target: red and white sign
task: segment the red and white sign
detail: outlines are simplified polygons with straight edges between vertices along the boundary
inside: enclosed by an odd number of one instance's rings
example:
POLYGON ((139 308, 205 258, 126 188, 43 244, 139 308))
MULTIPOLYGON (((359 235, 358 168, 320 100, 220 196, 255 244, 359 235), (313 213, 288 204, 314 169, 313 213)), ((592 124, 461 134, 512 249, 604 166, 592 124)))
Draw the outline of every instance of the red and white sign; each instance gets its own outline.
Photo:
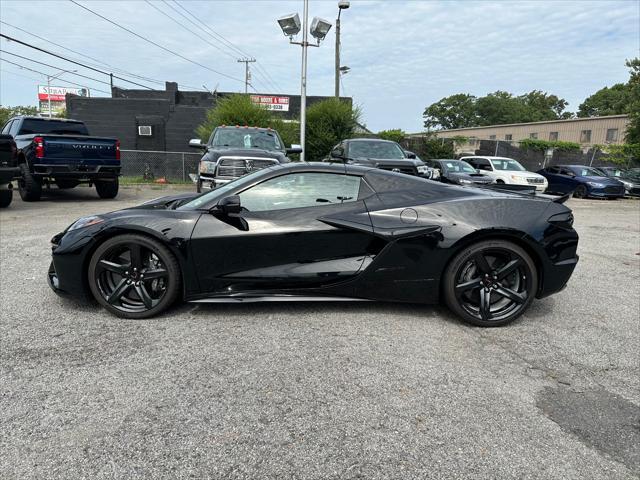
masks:
POLYGON ((90 96, 89 94, 89 90, 85 88, 55 87, 53 86, 49 87, 45 85, 38 85, 38 99, 48 101, 48 100, 60 102, 65 101, 65 97, 67 93, 86 97, 90 96))
POLYGON ((289 111, 289 97, 277 96, 251 95, 251 101, 256 104, 260 105, 268 110, 283 111, 289 111))

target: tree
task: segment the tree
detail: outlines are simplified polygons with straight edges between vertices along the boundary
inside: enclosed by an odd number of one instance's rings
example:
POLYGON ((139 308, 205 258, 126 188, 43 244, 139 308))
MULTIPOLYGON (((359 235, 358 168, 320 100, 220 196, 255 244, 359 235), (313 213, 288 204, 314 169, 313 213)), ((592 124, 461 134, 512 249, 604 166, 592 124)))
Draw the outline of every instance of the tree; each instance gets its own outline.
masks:
POLYGON ((585 99, 583 103, 579 105, 577 116, 582 117, 602 116, 628 113, 628 109, 631 98, 631 89, 629 84, 618 83, 610 87, 604 87, 585 99))
POLYGON ((377 133, 377 136, 382 139, 393 141, 399 143, 403 141, 406 137, 406 133, 401 129, 391 129, 389 130, 384 130, 377 133))
POLYGON ((636 146, 636 154, 640 148, 640 64, 640 58, 635 58, 626 61, 626 65, 630 70, 630 79, 628 83, 629 86, 630 96, 628 108, 629 117, 629 122, 626 133, 626 142, 636 146))
POLYGON ((236 94, 218 100, 215 106, 207 112, 205 121, 195 130, 198 137, 204 140, 208 139, 211 134, 216 127, 222 125, 247 125, 261 127, 273 127, 273 121, 272 114, 265 108, 253 103, 248 95, 236 94))
POLYGON ((459 93, 442 99, 426 108, 423 114, 425 128, 429 130, 436 128, 451 129, 470 127, 478 125, 475 106, 476 102, 476 97, 468 94, 459 93))
POLYGON ((517 98, 525 106, 525 117, 529 122, 538 121, 553 120, 573 115, 569 112, 564 112, 568 102, 563 99, 551 94, 537 90, 532 91, 517 98))
POLYGON ((0 106, 0 128, 12 117, 18 115, 38 115, 38 108, 34 106, 20 106, 10 107, 0 106))
POLYGON ((335 98, 332 98, 315 103, 308 107, 306 118, 307 122, 306 129, 306 161, 319 161, 329 154, 332 147, 342 140, 350 138, 354 135, 362 113, 358 107, 353 108, 351 104, 335 98))

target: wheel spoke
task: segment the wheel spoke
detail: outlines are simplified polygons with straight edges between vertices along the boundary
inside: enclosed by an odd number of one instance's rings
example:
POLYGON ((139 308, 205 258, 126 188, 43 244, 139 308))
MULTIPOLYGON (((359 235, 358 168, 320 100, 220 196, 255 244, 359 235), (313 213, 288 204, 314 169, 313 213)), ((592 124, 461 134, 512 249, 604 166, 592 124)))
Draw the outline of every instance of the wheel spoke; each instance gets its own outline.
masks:
POLYGON ((129 247, 131 259, 131 266, 140 270, 143 266, 142 252, 142 248, 139 244, 131 243, 129 247))
POLYGON ((144 280, 150 280, 154 279, 163 278, 167 276, 167 270, 165 269, 159 268, 157 269, 150 269, 142 272, 144 276, 144 280))
POLYGON ((477 252, 473 257, 473 259, 477 267, 482 273, 486 274, 491 273, 491 268, 482 252, 477 252))
POLYGON ((458 296, 465 292, 481 286, 479 281, 478 279, 474 279, 457 285, 455 288, 455 292, 458 296))
POLYGON ((494 292, 519 304, 523 304, 526 300, 526 297, 508 288, 500 286, 494 292))
POLYGON ((135 290, 138 295, 143 302, 146 308, 149 309, 153 307, 153 300, 148 293, 145 286, 144 287, 144 283, 140 283, 135 285, 135 290))
POLYGON ((521 259, 517 258, 517 259, 511 261, 497 271, 496 274, 498 280, 502 280, 510 274, 514 272, 522 263, 521 259))
POLYGON ((491 291, 488 289, 480 289, 480 297, 479 310, 482 320, 486 321, 490 319, 491 315, 490 308, 490 303, 491 291))
POLYGON ((106 270, 119 275, 124 275, 128 267, 127 265, 123 265, 109 261, 105 260, 101 260, 98 264, 101 270, 106 270))
POLYGON ((126 279, 122 279, 113 291, 107 298, 107 302, 111 304, 115 304, 122 296, 125 293, 130 289, 131 285, 126 279))

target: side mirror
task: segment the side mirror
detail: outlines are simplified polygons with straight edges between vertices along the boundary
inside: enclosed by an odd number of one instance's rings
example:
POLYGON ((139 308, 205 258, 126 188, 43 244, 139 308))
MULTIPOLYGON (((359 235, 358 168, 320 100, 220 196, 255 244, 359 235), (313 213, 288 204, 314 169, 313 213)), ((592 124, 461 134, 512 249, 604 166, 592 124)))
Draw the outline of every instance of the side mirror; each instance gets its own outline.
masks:
POLYGON ((411 152, 406 152, 408 160, 409 159, 416 159, 417 157, 415 153, 411 152))
POLYGON ((301 145, 293 144, 290 146, 291 147, 286 149, 286 153, 287 155, 292 154, 297 154, 302 153, 302 149, 301 145))
POLYGON ((203 150, 207 148, 206 144, 203 144, 201 140, 202 139, 197 138, 195 139, 191 139, 188 144, 190 148, 191 147, 194 148, 203 149, 203 150))
POLYGON ((344 158, 344 149, 341 147, 337 147, 333 149, 332 149, 330 153, 331 158, 342 159, 344 158))
POLYGON ((220 200, 215 208, 217 211, 221 212, 226 215, 235 214, 240 213, 242 209, 240 199, 240 197, 236 195, 225 197, 220 200))

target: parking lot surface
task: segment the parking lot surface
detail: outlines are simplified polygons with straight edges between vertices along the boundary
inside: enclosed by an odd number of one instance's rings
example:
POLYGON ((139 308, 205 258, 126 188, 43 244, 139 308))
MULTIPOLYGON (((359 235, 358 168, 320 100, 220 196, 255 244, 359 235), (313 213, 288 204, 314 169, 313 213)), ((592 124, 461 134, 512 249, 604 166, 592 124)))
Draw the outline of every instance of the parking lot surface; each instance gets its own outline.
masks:
POLYGON ((159 318, 141 321, 117 319, 96 306, 84 306, 62 300, 49 290, 45 276, 50 260, 49 239, 80 216, 122 208, 165 194, 167 189, 124 187, 117 200, 99 200, 92 188, 51 192, 42 202, 26 204, 18 199, 0 214, 0 477, 4 479, 147 478, 463 478, 620 479, 640 476, 640 201, 569 200, 580 236, 580 262, 567 288, 558 295, 534 302, 527 314, 510 326, 497 329, 473 328, 462 324, 443 307, 373 303, 297 303, 179 306, 159 318))

